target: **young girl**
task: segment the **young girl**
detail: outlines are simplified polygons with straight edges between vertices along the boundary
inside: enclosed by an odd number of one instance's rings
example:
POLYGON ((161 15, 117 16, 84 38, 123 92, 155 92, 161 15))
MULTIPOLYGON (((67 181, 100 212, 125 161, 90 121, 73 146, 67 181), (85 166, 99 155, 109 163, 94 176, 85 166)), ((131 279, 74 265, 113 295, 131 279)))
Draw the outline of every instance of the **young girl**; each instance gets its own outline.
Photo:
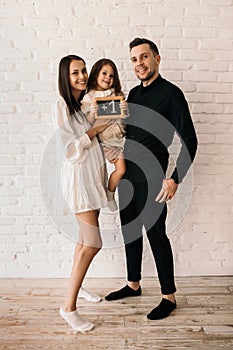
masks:
POLYGON ((71 275, 64 304, 60 309, 60 314, 71 326, 77 332, 83 332, 91 330, 94 325, 84 320, 79 314, 76 307, 77 296, 86 298, 87 300, 99 301, 99 297, 90 293, 81 287, 84 278, 91 261, 101 248, 101 240, 98 221, 99 211, 100 208, 107 206, 107 200, 105 191, 106 185, 106 172, 105 161, 98 141, 96 135, 110 125, 109 121, 95 123, 91 128, 85 116, 81 111, 81 100, 86 89, 88 77, 85 62, 80 56, 70 55, 61 59, 59 66, 59 91, 61 96, 54 106, 54 119, 58 128, 57 133, 57 144, 58 150, 62 150, 60 157, 64 156, 61 171, 62 175, 61 180, 61 184, 65 200, 71 211, 75 214, 79 227, 79 236, 74 255, 73 264, 71 275))
MULTIPOLYGON (((98 97, 115 96, 123 96, 123 95, 117 69, 113 61, 104 58, 97 61, 93 66, 91 70, 87 86, 87 92, 84 97, 82 103, 82 110, 87 116, 88 121, 92 125, 95 120, 96 113, 98 109, 98 105, 94 102, 94 98, 98 97)), ((103 147, 106 149, 113 147, 119 147, 121 151, 118 157, 114 163, 115 169, 111 174, 109 179, 107 191, 108 206, 111 211, 117 210, 117 205, 114 197, 116 188, 120 180, 121 180, 125 173, 126 168, 123 153, 125 129, 120 119, 115 119, 113 124, 112 124, 102 132, 97 135, 103 147)), ((120 108, 126 111, 127 109, 127 102, 123 100, 120 104, 120 108)))

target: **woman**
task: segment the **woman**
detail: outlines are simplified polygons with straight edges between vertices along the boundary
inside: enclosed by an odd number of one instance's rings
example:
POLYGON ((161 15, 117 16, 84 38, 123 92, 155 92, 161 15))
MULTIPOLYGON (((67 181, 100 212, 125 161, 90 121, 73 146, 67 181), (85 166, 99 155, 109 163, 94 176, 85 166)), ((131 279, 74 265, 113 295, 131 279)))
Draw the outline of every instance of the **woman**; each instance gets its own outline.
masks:
POLYGON ((99 229, 98 219, 99 215, 99 209, 107 205, 106 190, 106 171, 104 158, 97 139, 96 135, 101 132, 112 123, 108 121, 98 121, 92 126, 89 124, 85 116, 81 111, 81 101, 85 93, 88 77, 85 62, 81 57, 73 55, 69 55, 62 58, 59 65, 59 90, 61 97, 56 103, 54 109, 54 116, 55 122, 58 127, 57 138, 57 145, 63 150, 64 158, 62 163, 61 176, 61 185, 66 203, 70 209, 75 214, 79 227, 79 236, 74 255, 73 265, 66 296, 64 304, 60 309, 60 314, 76 332, 83 332, 91 330, 95 325, 83 319, 78 313, 76 306, 76 301, 78 296, 86 297, 88 299, 98 299, 98 297, 88 292, 81 287, 85 275, 92 260, 101 248, 102 244, 99 229))

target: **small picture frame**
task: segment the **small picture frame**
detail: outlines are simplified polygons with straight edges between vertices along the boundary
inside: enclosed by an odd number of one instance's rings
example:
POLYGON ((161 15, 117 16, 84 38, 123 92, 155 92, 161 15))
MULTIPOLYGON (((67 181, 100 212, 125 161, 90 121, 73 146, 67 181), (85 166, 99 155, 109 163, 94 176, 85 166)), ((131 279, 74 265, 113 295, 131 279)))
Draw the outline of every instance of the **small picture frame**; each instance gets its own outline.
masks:
POLYGON ((126 117, 124 112, 120 107, 120 102, 125 99, 124 98, 123 96, 108 96, 106 97, 97 97, 93 100, 98 104, 98 111, 96 116, 94 117, 97 119, 115 119, 122 118, 126 117))

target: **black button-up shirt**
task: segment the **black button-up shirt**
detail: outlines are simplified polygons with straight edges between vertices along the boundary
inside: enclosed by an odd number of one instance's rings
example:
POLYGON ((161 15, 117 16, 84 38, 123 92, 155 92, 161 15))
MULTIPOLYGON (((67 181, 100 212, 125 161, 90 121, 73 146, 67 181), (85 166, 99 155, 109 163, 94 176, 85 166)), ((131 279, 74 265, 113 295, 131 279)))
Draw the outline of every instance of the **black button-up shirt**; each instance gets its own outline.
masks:
POLYGON ((165 176, 169 157, 168 148, 171 144, 175 133, 179 136, 181 143, 181 148, 172 177, 176 183, 180 183, 186 174, 195 156, 197 145, 197 139, 187 102, 181 90, 177 86, 162 78, 160 74, 150 85, 144 87, 142 84, 131 89, 127 100, 129 105, 129 116, 126 120, 126 141, 124 150, 127 167, 126 178, 133 182, 140 182, 145 181, 145 175, 147 179, 153 179, 158 168, 158 162, 165 176))

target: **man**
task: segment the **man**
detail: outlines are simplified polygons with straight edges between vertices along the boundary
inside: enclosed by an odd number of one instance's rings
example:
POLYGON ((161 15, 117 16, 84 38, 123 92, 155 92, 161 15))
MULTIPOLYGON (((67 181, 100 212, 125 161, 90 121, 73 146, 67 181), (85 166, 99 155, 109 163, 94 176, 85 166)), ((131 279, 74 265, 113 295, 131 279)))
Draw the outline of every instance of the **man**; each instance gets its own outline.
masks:
MULTIPOLYGON (((119 185, 119 198, 121 223, 125 246, 128 278, 128 282, 125 287, 106 296, 106 300, 117 300, 125 297, 140 296, 142 291, 140 286, 143 243, 142 230, 144 225, 148 237, 157 269, 159 281, 161 286, 162 300, 147 316, 151 320, 166 318, 176 307, 174 274, 172 250, 167 236, 165 223, 167 212, 166 202, 174 197, 178 187, 182 181, 194 159, 197 147, 197 140, 187 103, 182 92, 177 86, 162 78, 158 71, 161 58, 157 46, 151 41, 143 38, 136 38, 130 44, 130 55, 133 69, 141 84, 131 89, 127 100, 129 105, 129 117, 126 122, 126 140, 124 153, 125 155, 127 171, 123 181, 119 185), (171 178, 166 178, 169 155, 168 148, 171 144, 175 131, 181 140, 181 149, 171 178)), ((109 160, 117 154, 113 150, 104 152, 109 160)))

